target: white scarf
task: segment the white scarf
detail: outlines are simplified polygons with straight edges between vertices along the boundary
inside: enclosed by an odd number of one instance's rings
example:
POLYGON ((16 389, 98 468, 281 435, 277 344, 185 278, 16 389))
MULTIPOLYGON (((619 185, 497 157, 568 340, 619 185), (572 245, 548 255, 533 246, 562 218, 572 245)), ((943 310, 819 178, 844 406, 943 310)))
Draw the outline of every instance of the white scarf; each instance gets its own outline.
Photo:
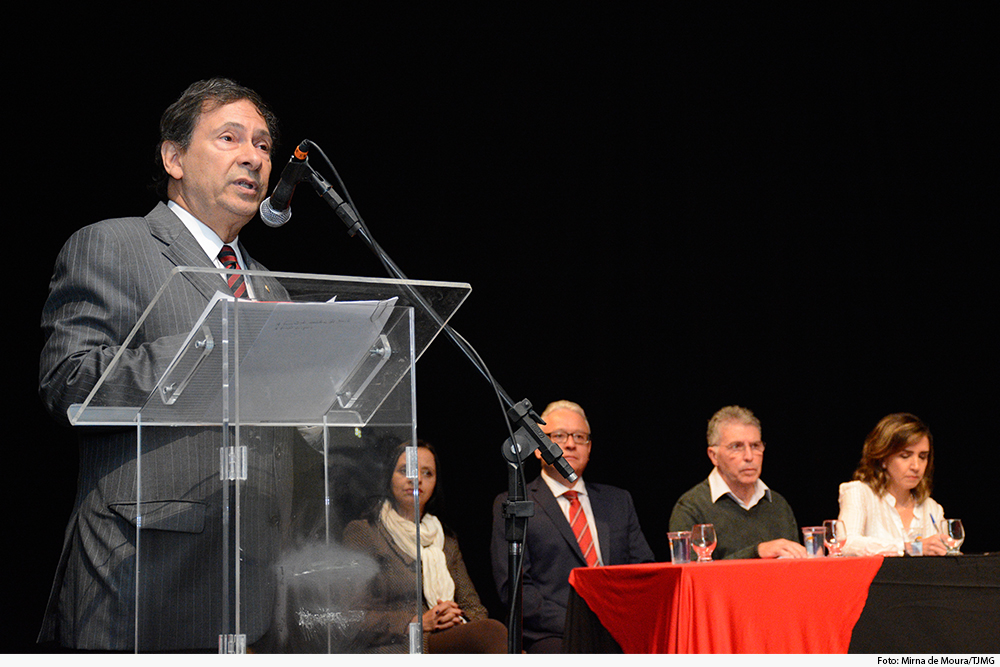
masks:
MULTIPOLYGON (((422 578, 423 593, 429 607, 435 606, 439 600, 452 600, 454 596, 455 586, 447 567, 447 563, 443 548, 445 539, 442 525, 436 517, 430 514, 425 514, 420 523, 422 578)), ((410 557, 416 559, 416 527, 414 523, 398 514, 387 499, 383 504, 380 514, 381 522, 397 546, 410 557)))

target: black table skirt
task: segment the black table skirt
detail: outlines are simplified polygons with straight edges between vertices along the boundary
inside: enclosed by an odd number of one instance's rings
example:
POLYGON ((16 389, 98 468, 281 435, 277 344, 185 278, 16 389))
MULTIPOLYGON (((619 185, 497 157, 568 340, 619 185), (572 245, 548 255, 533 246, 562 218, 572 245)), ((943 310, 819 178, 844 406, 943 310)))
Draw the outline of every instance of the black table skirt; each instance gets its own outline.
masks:
POLYGON ((951 557, 886 558, 871 585, 865 606, 852 634, 849 653, 900 653, 919 654, 942 653, 1000 653, 1000 554, 951 557))

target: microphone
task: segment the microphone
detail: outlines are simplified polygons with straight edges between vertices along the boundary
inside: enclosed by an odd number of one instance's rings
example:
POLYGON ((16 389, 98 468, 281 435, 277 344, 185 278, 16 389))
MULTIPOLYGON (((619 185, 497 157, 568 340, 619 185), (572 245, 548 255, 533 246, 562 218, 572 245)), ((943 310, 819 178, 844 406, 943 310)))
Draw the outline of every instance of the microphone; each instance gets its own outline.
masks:
POLYGON ((311 142, 304 139, 295 149, 292 156, 284 169, 272 195, 262 202, 259 209, 261 218, 265 224, 271 227, 279 227, 287 222, 292 216, 290 204, 296 185, 307 177, 310 169, 308 165, 308 153, 311 142))

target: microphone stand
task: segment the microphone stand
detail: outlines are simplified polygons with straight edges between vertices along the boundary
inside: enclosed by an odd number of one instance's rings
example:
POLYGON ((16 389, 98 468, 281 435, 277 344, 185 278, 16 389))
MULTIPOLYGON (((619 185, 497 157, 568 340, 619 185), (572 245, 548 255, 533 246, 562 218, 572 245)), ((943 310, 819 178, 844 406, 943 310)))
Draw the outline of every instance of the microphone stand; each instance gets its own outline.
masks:
POLYGON ((508 581, 513 581, 509 594, 511 607, 508 623, 508 653, 520 654, 522 647, 522 569, 527 519, 534 515, 534 503, 526 498, 526 491, 521 464, 536 450, 540 450, 542 458, 572 483, 577 479, 577 475, 562 456, 562 450, 542 432, 538 425, 544 423, 534 410, 527 398, 515 404, 507 393, 494 379, 477 353, 450 325, 446 324, 429 303, 407 282, 408 278, 374 239, 361 219, 350 204, 344 201, 326 180, 306 162, 309 173, 308 179, 319 196, 328 204, 347 227, 349 235, 353 237, 359 232, 362 239, 392 276, 403 281, 404 287, 414 301, 438 326, 490 383, 504 404, 511 436, 502 444, 501 453, 508 463, 508 498, 503 504, 503 515, 505 519, 505 534, 508 544, 508 581))
MULTIPOLYGON (((502 454, 508 463, 508 495, 502 506, 502 515, 505 521, 505 537, 508 544, 508 594, 510 607, 508 621, 508 654, 520 654, 522 650, 523 634, 523 570, 524 548, 528 519, 534 515, 534 502, 527 499, 522 464, 535 450, 541 448, 542 457, 550 464, 557 460, 565 464, 560 448, 542 433, 535 420, 530 402, 525 400, 510 408, 507 413, 508 420, 519 427, 502 446, 502 454)), ((571 469, 569 476, 560 468, 561 473, 572 482, 578 477, 571 469)))

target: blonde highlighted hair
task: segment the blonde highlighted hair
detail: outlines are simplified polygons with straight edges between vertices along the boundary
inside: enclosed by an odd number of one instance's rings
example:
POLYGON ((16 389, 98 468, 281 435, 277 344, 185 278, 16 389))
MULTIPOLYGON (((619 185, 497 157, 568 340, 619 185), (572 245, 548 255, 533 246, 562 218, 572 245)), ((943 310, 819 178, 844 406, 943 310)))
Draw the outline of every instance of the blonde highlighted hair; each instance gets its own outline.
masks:
POLYGON ((912 492, 917 504, 930 497, 933 468, 933 437, 928 426, 916 416, 908 413, 894 413, 882 418, 865 439, 861 460, 854 474, 854 479, 865 482, 877 495, 883 496, 890 480, 884 465, 888 458, 914 444, 924 437, 927 437, 930 447, 924 476, 912 492))

